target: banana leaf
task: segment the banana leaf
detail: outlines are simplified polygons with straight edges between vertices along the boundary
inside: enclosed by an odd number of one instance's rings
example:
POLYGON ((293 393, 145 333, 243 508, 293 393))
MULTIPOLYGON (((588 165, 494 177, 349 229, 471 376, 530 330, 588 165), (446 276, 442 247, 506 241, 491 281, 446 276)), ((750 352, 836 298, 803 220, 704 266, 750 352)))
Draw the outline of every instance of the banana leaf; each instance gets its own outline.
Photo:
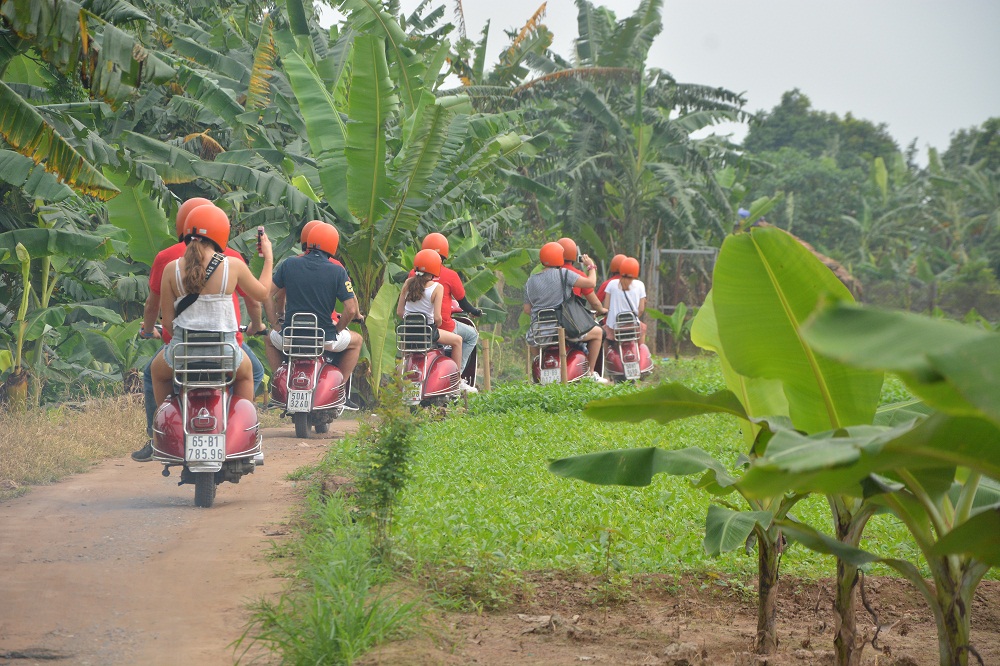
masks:
POLYGON ((108 174, 110 179, 121 190, 121 194, 107 204, 108 219, 110 223, 129 232, 128 251, 133 260, 144 263, 151 266, 157 253, 176 242, 174 236, 168 232, 168 221, 157 200, 152 198, 145 183, 129 184, 130 178, 127 174, 116 174, 112 172, 108 174))
POLYGON ((380 392, 382 376, 394 371, 396 351, 395 313, 400 291, 399 286, 386 279, 371 304, 369 312, 366 317, 366 326, 368 333, 368 343, 371 366, 371 385, 376 398, 380 392))

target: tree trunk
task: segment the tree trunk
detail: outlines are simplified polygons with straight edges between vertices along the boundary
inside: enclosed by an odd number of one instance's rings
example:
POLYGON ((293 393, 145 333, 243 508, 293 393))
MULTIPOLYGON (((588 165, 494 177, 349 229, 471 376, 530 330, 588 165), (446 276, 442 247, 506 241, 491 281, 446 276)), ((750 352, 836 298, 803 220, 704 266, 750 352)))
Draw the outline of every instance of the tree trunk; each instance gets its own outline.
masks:
POLYGON ((935 580, 937 597, 943 616, 943 623, 939 621, 938 626, 939 656, 941 666, 966 666, 969 662, 970 649, 971 605, 976 586, 970 579, 969 573, 964 566, 960 581, 955 581, 949 576, 942 580, 935 580))
MULTIPOLYGON (((859 666, 863 647, 857 644, 856 611, 858 574, 858 567, 837 558, 837 568, 836 591, 834 603, 835 617, 835 635, 834 642, 837 666, 859 666)), ((854 547, 858 546, 867 516, 855 516, 838 500, 832 502, 837 540, 854 547)))
POLYGON ((771 541, 766 534, 764 539, 758 535, 757 545, 758 549, 758 593, 757 632, 755 645, 757 654, 770 654, 776 652, 778 647, 778 639, 776 631, 777 593, 779 566, 779 544, 781 537, 778 533, 777 540, 771 541))
POLYGON ((14 413, 24 413, 27 409, 28 381, 29 374, 27 370, 23 368, 19 370, 12 370, 11 374, 7 377, 2 386, 3 398, 9 412, 14 413))

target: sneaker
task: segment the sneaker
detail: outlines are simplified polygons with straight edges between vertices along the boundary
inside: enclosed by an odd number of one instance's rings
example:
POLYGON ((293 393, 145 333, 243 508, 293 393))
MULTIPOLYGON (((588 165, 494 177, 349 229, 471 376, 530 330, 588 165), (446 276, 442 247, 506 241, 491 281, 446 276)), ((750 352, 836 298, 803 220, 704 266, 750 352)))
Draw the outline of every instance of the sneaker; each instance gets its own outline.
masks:
POLYGON ((153 444, 151 438, 142 448, 132 453, 131 458, 137 462, 148 462, 152 461, 154 452, 153 451, 153 444))
POLYGON ((606 385, 610 385, 611 381, 607 379, 602 377, 600 374, 595 371, 591 376, 592 380, 599 384, 606 385))
POLYGON ((459 387, 462 392, 470 394, 476 394, 479 392, 477 388, 468 384, 464 378, 460 380, 459 387))
POLYGON ((360 406, 349 397, 345 399, 343 407, 344 410, 356 411, 360 411, 360 406))

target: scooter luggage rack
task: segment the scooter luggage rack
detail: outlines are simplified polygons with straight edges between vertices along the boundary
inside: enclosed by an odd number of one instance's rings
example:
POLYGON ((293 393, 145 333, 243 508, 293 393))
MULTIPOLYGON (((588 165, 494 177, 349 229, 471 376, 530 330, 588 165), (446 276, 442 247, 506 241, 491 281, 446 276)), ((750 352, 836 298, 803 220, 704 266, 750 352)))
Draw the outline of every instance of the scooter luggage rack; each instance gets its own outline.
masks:
POLYGON ((282 332, 282 350, 288 357, 316 358, 323 355, 325 340, 325 331, 319 327, 316 315, 311 313, 298 313, 293 315, 290 325, 285 327, 282 332))
POLYGON ((236 368, 236 345, 232 342, 224 340, 225 334, 220 332, 190 332, 185 335, 185 341, 177 343, 174 348, 173 357, 174 383, 191 388, 223 388, 232 383, 236 368))
POLYGON ((638 319, 634 313, 630 312, 622 312, 617 315, 614 327, 615 340, 619 342, 631 342, 640 339, 641 328, 638 319))
POLYGON ((397 347, 398 351, 405 353, 413 352, 418 353, 428 351, 433 348, 433 328, 427 321, 426 317, 422 314, 409 314, 404 317, 402 323, 396 326, 397 347))
POLYGON ((535 345, 541 347, 558 344, 558 338, 559 324, 558 317, 554 309, 543 309, 538 312, 536 320, 531 325, 531 335, 535 345))

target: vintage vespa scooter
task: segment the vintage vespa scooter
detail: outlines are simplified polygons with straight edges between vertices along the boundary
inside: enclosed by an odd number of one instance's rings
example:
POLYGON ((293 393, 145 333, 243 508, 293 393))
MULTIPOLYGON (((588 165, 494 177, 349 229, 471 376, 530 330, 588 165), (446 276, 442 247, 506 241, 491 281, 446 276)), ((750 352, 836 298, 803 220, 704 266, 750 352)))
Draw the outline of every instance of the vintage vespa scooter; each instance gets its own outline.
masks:
POLYGON ((634 312, 622 312, 617 315, 613 328, 615 339, 607 341, 604 371, 606 377, 616 382, 625 381, 637 381, 653 371, 653 362, 647 345, 639 343, 641 332, 640 322, 634 312))
POLYGON ((182 466, 180 484, 195 485, 195 506, 208 508, 213 505, 218 484, 225 482, 239 483, 243 475, 253 473, 257 464, 262 463, 261 438, 256 408, 252 402, 232 395, 230 389, 235 373, 236 349, 234 343, 222 341, 223 334, 208 332, 186 332, 184 341, 176 344, 173 359, 175 392, 157 410, 153 423, 153 460, 164 464, 163 476, 169 476, 171 467, 182 466))
MULTIPOLYGON (((442 405, 458 398, 460 394, 460 374, 457 364, 450 358, 449 350, 438 345, 433 339, 433 328, 423 314, 412 313, 405 316, 396 329, 397 350, 403 355, 399 366, 404 382, 403 402, 411 406, 442 405)), ((474 362, 470 359, 468 368, 475 372, 474 362)), ((475 380, 474 374, 468 381, 473 384, 475 380)))
MULTIPOLYGON (((531 327, 532 337, 539 352, 532 358, 532 378, 534 382, 544 385, 561 381, 559 347, 559 323, 556 309, 541 309, 531 327)), ((566 342, 566 358, 567 380, 572 383, 591 374, 587 354, 573 343, 566 342)))
POLYGON ((324 330, 318 326, 317 316, 310 313, 297 313, 282 331, 283 349, 286 359, 276 371, 271 381, 270 405, 284 408, 282 417, 290 413, 295 429, 296 438, 307 438, 311 425, 319 435, 328 432, 330 423, 342 415, 351 386, 335 362, 336 354, 324 350, 325 338, 324 330))

